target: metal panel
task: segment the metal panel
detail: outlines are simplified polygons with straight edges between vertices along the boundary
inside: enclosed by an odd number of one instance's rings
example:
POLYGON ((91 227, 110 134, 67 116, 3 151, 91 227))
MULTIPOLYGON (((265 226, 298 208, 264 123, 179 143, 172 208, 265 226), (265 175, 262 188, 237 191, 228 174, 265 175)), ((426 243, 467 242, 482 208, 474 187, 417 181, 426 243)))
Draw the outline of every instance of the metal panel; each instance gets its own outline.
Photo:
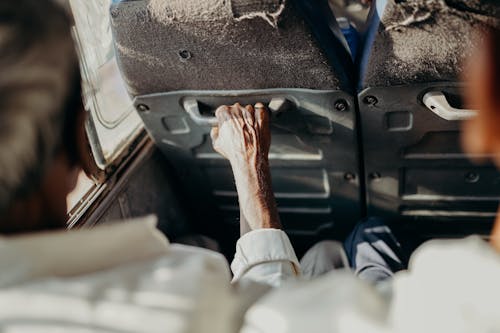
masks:
POLYGON ((444 82, 403 86, 382 87, 365 89, 359 96, 361 121, 363 132, 364 157, 367 194, 368 214, 391 217, 401 216, 416 219, 430 218, 436 221, 452 218, 462 218, 471 221, 492 221, 500 198, 500 173, 491 165, 479 166, 471 163, 460 147, 460 122, 443 119, 423 104, 423 96, 430 91, 441 91, 459 108, 460 101, 458 97, 463 87, 455 83, 444 82))
POLYGON ((271 117, 272 142, 270 156, 274 189, 284 225, 293 233, 314 234, 333 227, 347 231, 361 216, 362 209, 359 184, 355 106, 352 96, 340 91, 318 91, 302 89, 269 89, 252 91, 184 91, 136 97, 135 104, 150 134, 175 168, 179 179, 189 194, 192 205, 201 215, 209 216, 211 211, 216 211, 223 220, 236 222, 238 214, 238 205, 232 172, 227 161, 213 150, 209 134, 211 127, 198 124, 184 108, 183 101, 187 98, 196 99, 203 107, 203 114, 211 116, 216 106, 223 104, 268 102, 275 98, 283 98, 289 101, 287 108, 271 117))

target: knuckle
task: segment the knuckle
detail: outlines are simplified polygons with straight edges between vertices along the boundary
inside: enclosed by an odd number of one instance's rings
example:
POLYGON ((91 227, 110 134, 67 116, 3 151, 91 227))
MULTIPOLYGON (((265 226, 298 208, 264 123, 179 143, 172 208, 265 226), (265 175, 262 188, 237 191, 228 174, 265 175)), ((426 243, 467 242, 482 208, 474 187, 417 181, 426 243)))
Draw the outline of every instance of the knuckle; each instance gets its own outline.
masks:
POLYGON ((228 113, 228 107, 224 105, 224 106, 219 107, 216 111, 215 114, 217 118, 219 118, 224 115, 228 113))

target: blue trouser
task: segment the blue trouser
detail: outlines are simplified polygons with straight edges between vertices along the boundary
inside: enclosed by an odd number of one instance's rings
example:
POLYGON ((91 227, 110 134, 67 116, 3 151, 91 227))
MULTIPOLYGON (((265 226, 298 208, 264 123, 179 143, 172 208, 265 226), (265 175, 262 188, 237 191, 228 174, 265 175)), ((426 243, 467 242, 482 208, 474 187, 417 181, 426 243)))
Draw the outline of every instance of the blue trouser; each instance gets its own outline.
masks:
POLYGON ((346 268, 349 264, 358 277, 372 283, 377 283, 392 277, 395 272, 406 269, 408 257, 398 241, 389 227, 382 219, 376 218, 369 218, 359 222, 343 244, 332 241, 324 241, 317 244, 310 249, 304 256, 301 261, 301 266, 304 277, 309 278, 313 278, 327 273, 335 269, 346 268))
POLYGON ((408 257, 397 240, 389 226, 385 224, 383 220, 378 218, 369 218, 358 223, 352 232, 345 241, 344 248, 351 266, 357 276, 364 280, 375 283, 380 282, 388 278, 392 277, 394 273, 407 268, 408 257))

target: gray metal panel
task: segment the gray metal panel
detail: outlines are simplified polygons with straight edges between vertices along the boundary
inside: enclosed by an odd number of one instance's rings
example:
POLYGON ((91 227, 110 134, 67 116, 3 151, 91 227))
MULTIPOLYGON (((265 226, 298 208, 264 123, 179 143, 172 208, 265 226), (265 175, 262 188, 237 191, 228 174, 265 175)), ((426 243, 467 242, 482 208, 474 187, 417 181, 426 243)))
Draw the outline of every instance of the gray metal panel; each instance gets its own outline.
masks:
POLYGON ((473 113, 465 110, 460 95, 465 88, 458 83, 467 74, 462 62, 480 45, 477 31, 500 23, 494 14, 500 7, 498 1, 485 0, 471 1, 456 0, 444 1, 409 1, 379 0, 376 4, 362 62, 360 85, 364 89, 358 96, 364 159, 368 214, 424 222, 430 222, 438 229, 440 222, 452 222, 446 227, 459 233, 459 221, 480 222, 492 222, 500 199, 499 174, 492 165, 479 166, 472 164, 462 150, 460 143, 460 121, 447 119, 465 118, 473 113), (443 93, 452 106, 446 112, 432 104, 424 105, 424 96, 430 92, 443 93))
POLYGON ((472 164, 460 147, 460 122, 442 119, 424 105, 421 100, 427 91, 443 91, 449 96, 459 96, 463 87, 452 83, 431 83, 416 85, 368 88, 359 95, 361 120, 363 135, 364 155, 368 210, 369 215, 401 216, 413 219, 430 218, 434 220, 465 219, 472 221, 493 219, 500 199, 500 174, 492 165, 480 166, 472 164))
POLYGON ((279 97, 289 100, 289 108, 271 118, 272 142, 270 157, 273 179, 273 185, 283 222, 290 232, 313 234, 330 227, 347 230, 360 218, 362 212, 359 183, 355 116, 356 112, 353 97, 341 91, 320 91, 300 89, 270 89, 246 91, 184 91, 136 97, 135 103, 150 134, 177 171, 177 175, 199 211, 218 211, 226 220, 235 222, 238 215, 238 204, 232 173, 227 161, 212 149, 209 134, 211 127, 197 124, 183 106, 183 101, 187 98, 195 99, 203 105, 208 115, 220 104, 268 102, 273 98, 279 97))
POLYGON ((213 151, 209 135, 214 110, 220 105, 238 102, 242 104, 269 103, 274 99, 286 99, 283 112, 274 112, 272 118, 272 143, 270 155, 274 187, 284 226, 295 233, 312 235, 332 226, 347 232, 361 216, 363 210, 360 190, 355 100, 349 93, 353 90, 352 75, 346 67, 353 66, 349 55, 330 28, 327 17, 336 22, 332 15, 324 15, 323 8, 329 8, 326 0, 317 1, 313 7, 308 1, 188 0, 181 7, 178 1, 133 0, 115 3, 111 7, 111 21, 120 68, 148 132, 171 163, 192 207, 200 222, 217 219, 235 224, 238 213, 237 199, 229 163, 213 151))

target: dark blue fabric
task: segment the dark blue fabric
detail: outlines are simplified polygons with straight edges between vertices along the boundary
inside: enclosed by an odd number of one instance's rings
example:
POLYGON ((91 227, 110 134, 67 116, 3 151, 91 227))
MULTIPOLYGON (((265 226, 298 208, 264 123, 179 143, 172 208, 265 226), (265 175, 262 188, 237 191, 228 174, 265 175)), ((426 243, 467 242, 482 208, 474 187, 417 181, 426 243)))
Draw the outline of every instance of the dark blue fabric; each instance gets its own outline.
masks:
POLYGON ((347 82, 348 84, 349 92, 354 92, 356 79, 355 68, 349 50, 349 46, 338 24, 335 16, 332 12, 328 4, 328 0, 318 0, 314 1, 306 0, 293 0, 295 5, 299 8, 305 21, 306 21, 316 39, 330 61, 331 68, 340 68, 345 69, 337 74, 342 82, 347 82))
POLYGON ((341 30, 349 46, 353 60, 353 62, 356 58, 359 45, 360 39, 359 35, 356 29, 349 23, 349 28, 345 29, 341 28, 341 30))
POLYGON ((380 22, 386 6, 387 4, 387 0, 375 0, 371 8, 370 13, 368 19, 369 24, 367 30, 364 35, 362 44, 360 47, 358 58, 358 75, 359 73, 358 82, 358 92, 363 89, 363 82, 371 51, 371 49, 379 29, 380 22))
POLYGON ((408 256, 403 250, 400 244, 394 235, 390 227, 381 218, 369 218, 358 223, 352 232, 347 238, 344 244, 345 250, 351 266, 357 276, 364 280, 375 283, 385 280, 393 276, 394 273, 407 268, 408 256))

